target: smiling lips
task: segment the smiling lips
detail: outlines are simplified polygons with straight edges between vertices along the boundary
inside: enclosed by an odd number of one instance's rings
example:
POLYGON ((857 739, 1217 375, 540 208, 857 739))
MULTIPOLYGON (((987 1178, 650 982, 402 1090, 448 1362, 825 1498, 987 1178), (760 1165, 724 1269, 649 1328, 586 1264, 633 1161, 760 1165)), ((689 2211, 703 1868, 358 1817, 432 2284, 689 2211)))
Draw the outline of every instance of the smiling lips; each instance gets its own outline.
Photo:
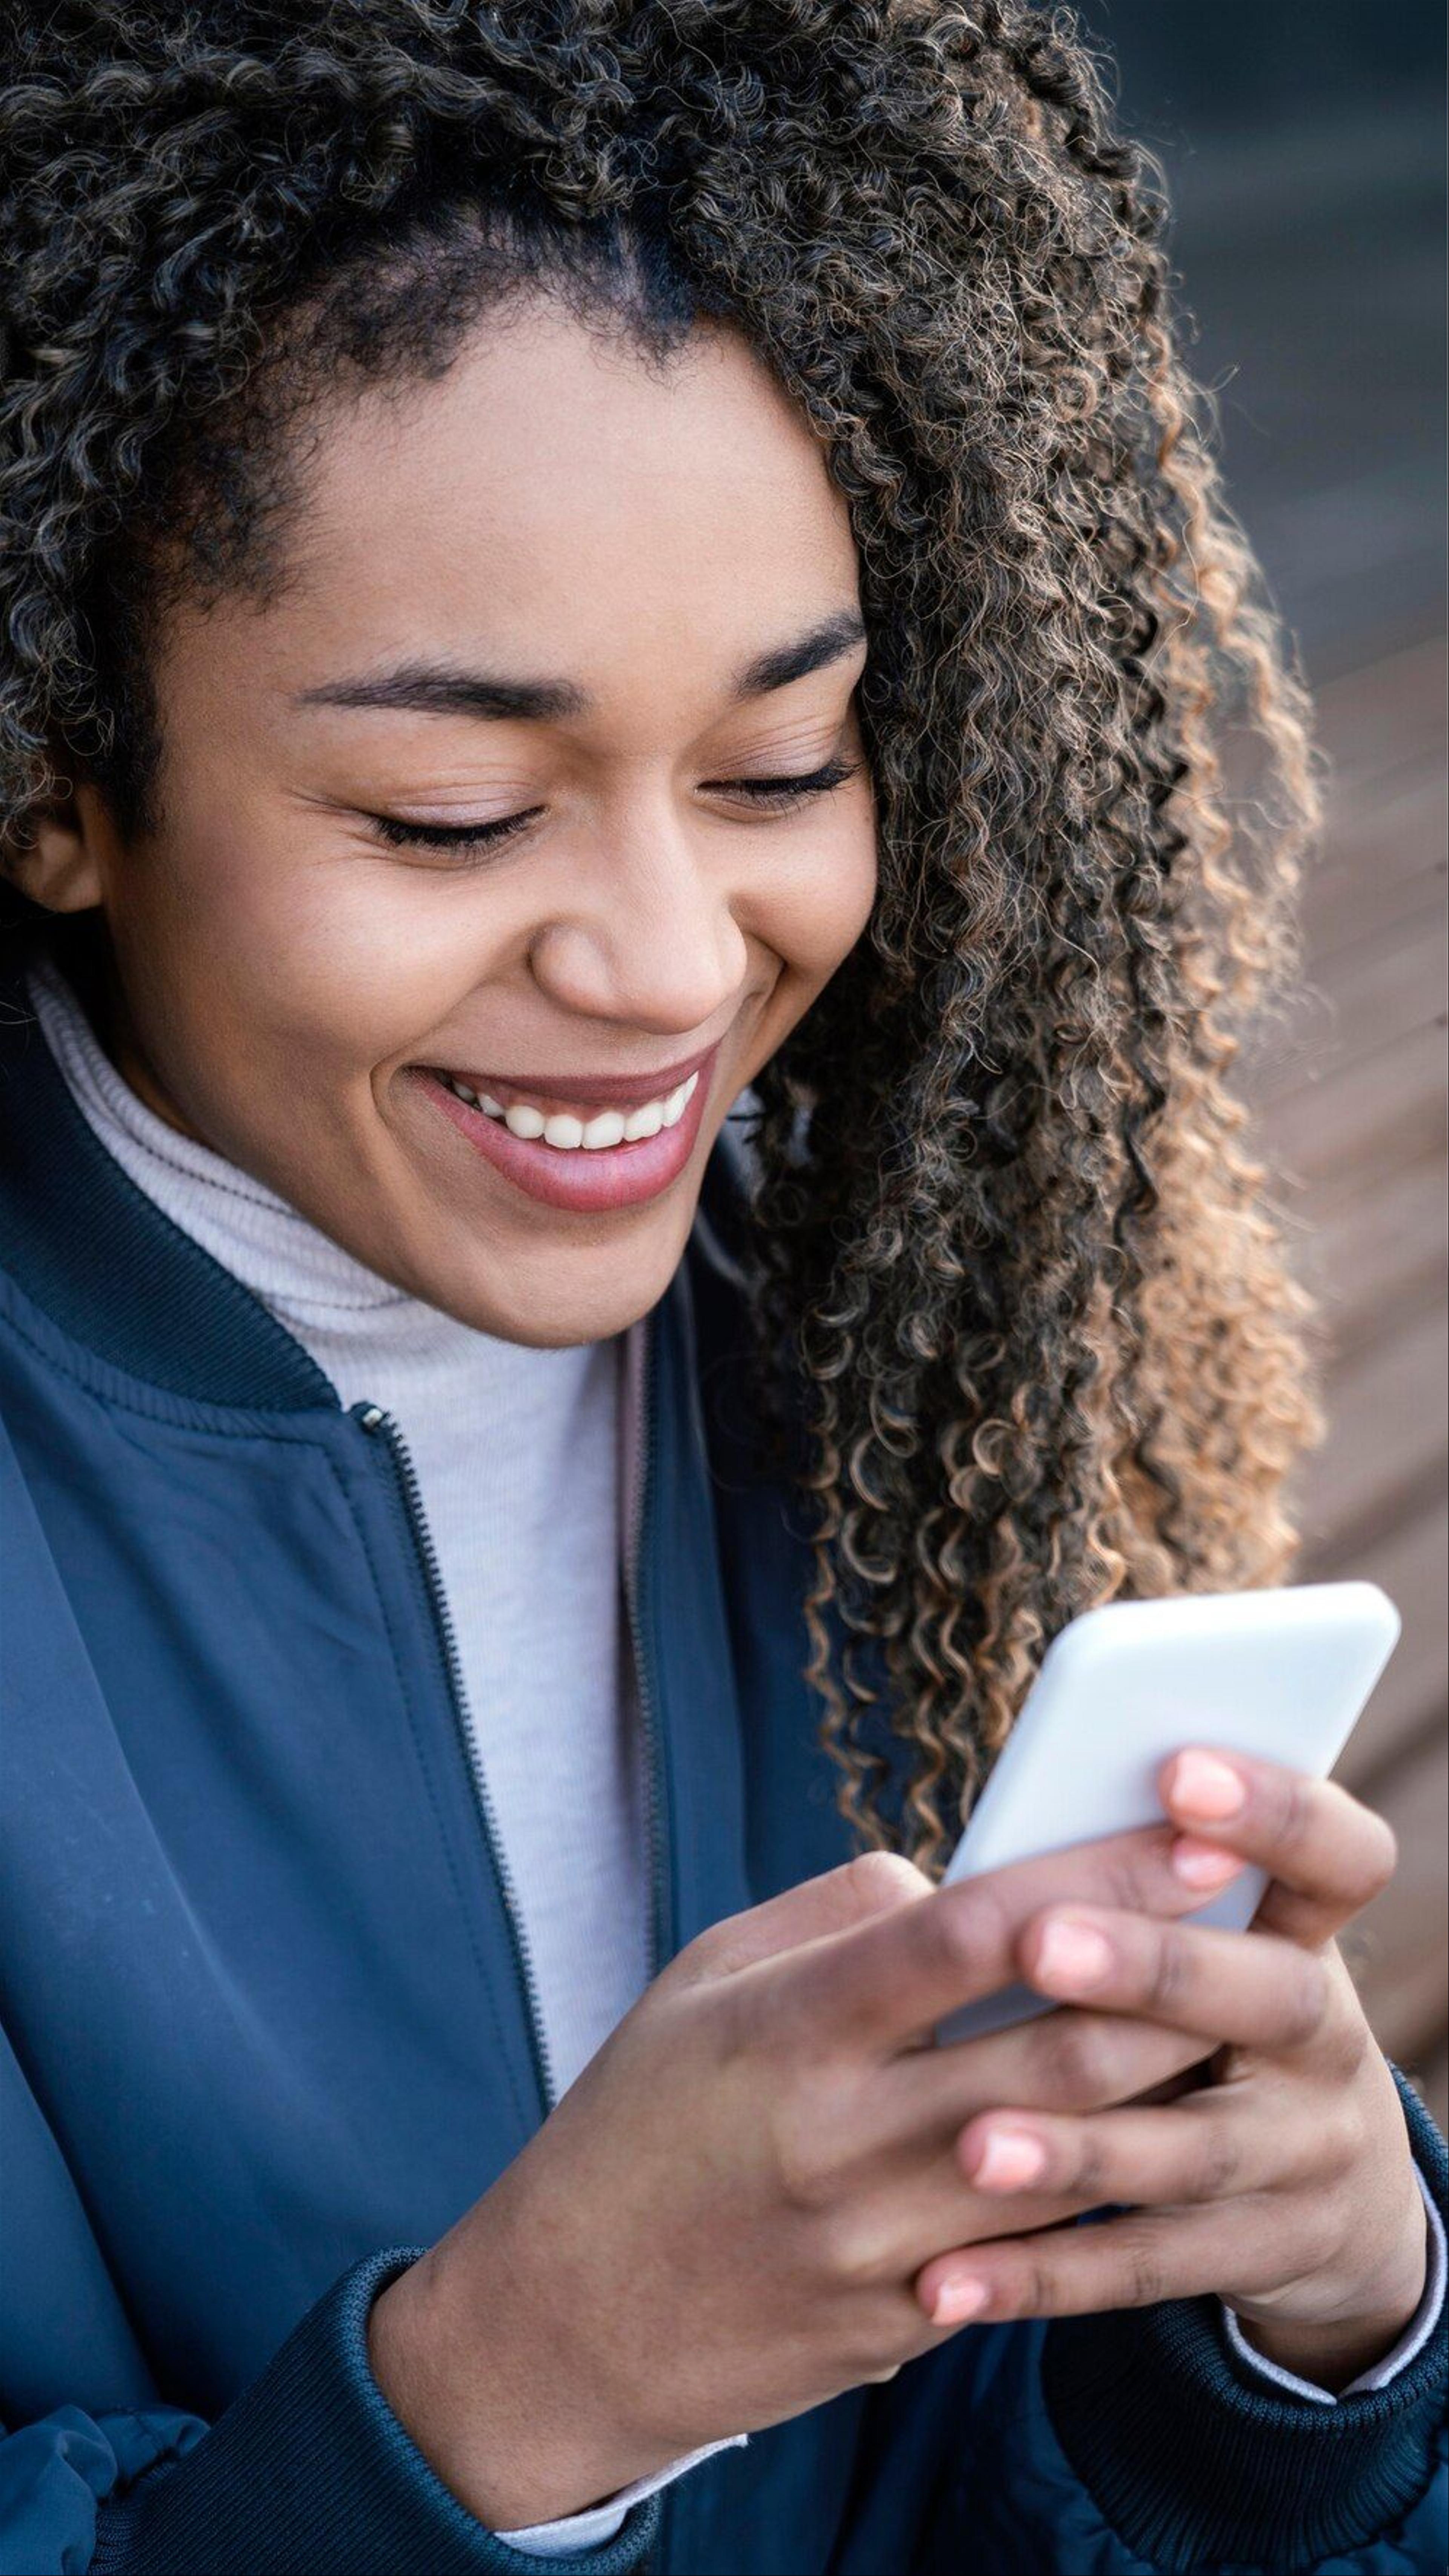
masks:
POLYGON ((589 1214, 653 1199, 679 1176, 687 1163, 701 1125, 718 1041, 694 1060, 660 1074, 631 1077, 562 1077, 557 1086, 524 1086, 437 1068, 421 1069, 426 1090, 472 1146, 532 1198, 558 1208, 589 1214))
POLYGON ((442 1076, 456 1096, 491 1119, 502 1122, 513 1136, 526 1141, 542 1140, 550 1149, 598 1151, 644 1140, 678 1124, 699 1081, 698 1068, 674 1088, 627 1110, 609 1107, 589 1116, 589 1103, 574 1096, 577 1105, 553 1109, 538 1106, 538 1095, 505 1101, 487 1089, 476 1091, 456 1075, 442 1076))

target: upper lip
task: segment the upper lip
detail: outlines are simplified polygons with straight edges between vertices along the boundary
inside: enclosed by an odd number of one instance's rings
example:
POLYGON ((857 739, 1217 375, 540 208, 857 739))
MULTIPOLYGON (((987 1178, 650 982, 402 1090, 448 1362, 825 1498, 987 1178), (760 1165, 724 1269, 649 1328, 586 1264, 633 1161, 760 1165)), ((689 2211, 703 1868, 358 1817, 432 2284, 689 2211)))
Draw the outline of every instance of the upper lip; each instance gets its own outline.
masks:
POLYGON ((528 1095, 543 1096, 600 1106, 643 1104, 665 1096, 706 1063, 721 1042, 717 1040, 690 1057, 670 1066, 629 1074, 605 1076, 553 1073, 546 1076, 516 1075, 502 1076, 451 1065, 443 1069, 478 1093, 500 1088, 528 1095))

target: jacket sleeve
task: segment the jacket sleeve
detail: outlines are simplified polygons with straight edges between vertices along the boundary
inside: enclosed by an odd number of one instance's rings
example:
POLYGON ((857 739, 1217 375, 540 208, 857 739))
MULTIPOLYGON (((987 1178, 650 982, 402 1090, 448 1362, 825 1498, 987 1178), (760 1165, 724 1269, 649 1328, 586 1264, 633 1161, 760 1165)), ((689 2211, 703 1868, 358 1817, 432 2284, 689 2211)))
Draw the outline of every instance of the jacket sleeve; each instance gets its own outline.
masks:
MULTIPOLYGON (((851 2513, 830 2576, 876 2576, 887 2563, 914 2576, 1020 2576, 1024 2567, 1069 2568, 1078 2576, 1308 2576, 1440 2576, 1446 2561, 1446 2348, 1438 2334, 1385 2386, 1325 2404, 1280 2391, 1237 2360, 1213 2298, 1068 2320, 964 2331, 871 2396, 877 2412, 863 2443, 851 2513), (903 2491, 919 2497, 919 2512, 904 2550, 899 2511, 903 2491)), ((1417 2163, 1443 2214, 1449 2156, 1434 2124, 1401 2076, 1397 2079, 1417 2163)))
MULTIPOLYGON (((277 2576, 527 2576, 538 2576, 540 2559, 514 2548, 471 2516, 440 2480, 387 2405, 368 2367, 366 2321, 373 2300, 424 2248, 383 2250, 350 2267, 303 2317, 264 2369, 210 2427, 193 2414, 165 2405, 92 2412, 68 2404, 0 2438, 0 2576, 277 2576)), ((658 2529, 658 2494, 632 2507, 616 2537, 595 2548, 549 2557, 552 2576, 623 2576, 640 2565, 658 2529)))

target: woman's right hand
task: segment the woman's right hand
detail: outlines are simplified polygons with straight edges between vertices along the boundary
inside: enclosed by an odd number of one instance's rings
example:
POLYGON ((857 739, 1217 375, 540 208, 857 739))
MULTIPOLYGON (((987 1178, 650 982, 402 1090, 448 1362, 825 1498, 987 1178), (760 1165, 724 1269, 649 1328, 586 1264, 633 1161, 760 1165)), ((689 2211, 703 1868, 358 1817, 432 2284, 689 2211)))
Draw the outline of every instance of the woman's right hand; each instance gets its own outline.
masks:
MULTIPOLYGON (((912 2280, 931 2255, 1021 2226, 1020 2214, 967 2183, 954 2144, 974 2113, 998 2105, 1089 2111, 1128 2101, 1203 2059, 1204 2041, 1140 2020, 1072 2008, 942 2048, 933 2026, 954 2008, 1015 1981, 1017 1936, 1046 1903, 1069 1897, 1173 1917, 1202 1904, 1211 1888, 1176 1874, 1173 1829, 1163 1824, 940 1888, 900 1857, 871 1853, 711 1927, 680 1952, 631 2009, 495 2185, 375 2302, 369 2323, 370 2364, 387 2401, 448 2487, 489 2528, 506 2531, 580 2510, 706 2443, 792 2417, 863 2381, 883 2381, 948 2333, 925 2319, 912 2280)), ((1092 2205, 1035 2198, 1030 2223, 1037 2229, 1092 2205)), ((1222 1885, 1240 1864, 1219 1852, 1222 1885)))

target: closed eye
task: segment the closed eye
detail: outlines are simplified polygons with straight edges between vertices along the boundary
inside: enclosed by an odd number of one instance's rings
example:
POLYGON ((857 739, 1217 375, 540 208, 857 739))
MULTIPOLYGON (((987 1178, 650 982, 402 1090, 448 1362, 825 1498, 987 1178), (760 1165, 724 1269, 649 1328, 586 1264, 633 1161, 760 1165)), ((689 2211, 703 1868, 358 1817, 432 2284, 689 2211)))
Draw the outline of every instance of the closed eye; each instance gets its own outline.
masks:
MULTIPOLYGON (((420 823, 378 813, 367 817, 388 846, 419 846, 444 850, 486 849, 514 836, 545 809, 537 807, 495 821, 449 826, 420 823)), ((741 797, 757 810, 785 812, 807 799, 829 792, 857 773, 860 763, 834 760, 814 772, 770 778, 704 782, 710 792, 741 797)))

